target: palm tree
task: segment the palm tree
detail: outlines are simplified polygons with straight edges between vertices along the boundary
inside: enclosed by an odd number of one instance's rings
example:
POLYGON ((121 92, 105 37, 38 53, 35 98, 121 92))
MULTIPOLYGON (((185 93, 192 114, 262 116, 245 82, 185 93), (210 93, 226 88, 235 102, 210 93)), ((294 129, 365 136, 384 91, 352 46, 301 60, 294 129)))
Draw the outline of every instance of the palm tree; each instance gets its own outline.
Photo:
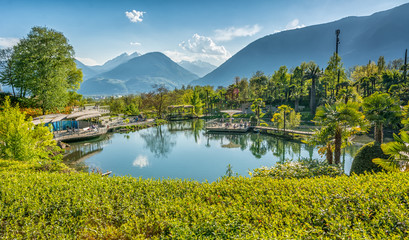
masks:
POLYGON ((395 141, 380 145, 382 149, 386 155, 390 155, 389 159, 384 159, 376 158, 372 160, 375 163, 390 171, 397 171, 401 170, 408 171, 409 155, 409 133, 403 130, 398 134, 400 134, 400 138, 395 133, 394 136, 395 141))
POLYGON ((364 131, 366 128, 367 122, 363 113, 359 111, 359 104, 354 102, 342 103, 344 102, 338 102, 332 105, 327 105, 319 107, 315 116, 314 121, 320 125, 323 129, 328 128, 334 130, 334 164, 340 164, 341 149, 342 145, 342 140, 347 138, 356 133, 364 131))
POLYGON ((309 62, 308 64, 307 71, 305 77, 305 79, 311 79, 311 83, 310 100, 310 104, 311 114, 314 116, 316 112, 316 88, 317 82, 320 76, 321 76, 321 72, 318 65, 317 65, 313 62, 309 62))
POLYGON ((326 127, 318 130, 308 139, 302 141, 305 143, 312 146, 317 145, 321 146, 318 150, 318 152, 321 156, 325 154, 328 164, 333 164, 333 154, 334 138, 333 140, 334 133, 334 129, 330 127, 326 127))
POLYGON ((394 122, 398 122, 397 119, 400 115, 400 108, 399 103, 397 99, 391 97, 389 94, 376 92, 370 96, 364 99, 363 104, 364 113, 368 120, 372 122, 374 126, 374 137, 375 141, 379 143, 383 143, 383 126, 386 124, 390 124, 394 122))

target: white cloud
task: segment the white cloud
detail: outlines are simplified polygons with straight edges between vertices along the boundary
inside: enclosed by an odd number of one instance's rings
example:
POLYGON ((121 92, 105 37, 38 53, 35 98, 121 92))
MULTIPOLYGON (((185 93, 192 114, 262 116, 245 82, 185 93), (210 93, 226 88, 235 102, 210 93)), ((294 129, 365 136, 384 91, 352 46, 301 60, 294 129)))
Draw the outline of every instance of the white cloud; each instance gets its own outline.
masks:
POLYGON ((262 28, 258 25, 256 24, 252 26, 245 26, 240 28, 232 27, 224 29, 219 29, 215 30, 215 34, 214 39, 217 41, 228 41, 234 39, 232 38, 241 37, 252 36, 259 32, 262 28))
POLYGON ((4 38, 0 37, 0 48, 7 48, 12 47, 17 44, 20 40, 21 39, 15 38, 4 38))
POLYGON ((298 19, 293 19, 293 20, 289 22, 286 26, 285 30, 289 30, 301 28, 305 27, 305 25, 301 24, 300 26, 299 21, 298 19))
POLYGON ((130 45, 135 46, 139 46, 142 44, 138 42, 130 42, 130 45))
POLYGON ((285 28, 286 29, 280 30, 276 30, 272 33, 277 33, 283 31, 291 30, 295 29, 304 28, 305 26, 304 24, 300 24, 298 19, 293 19, 292 21, 288 22, 285 28))
POLYGON ((77 61, 78 60, 84 64, 88 66, 91 66, 100 65, 97 61, 91 58, 86 58, 76 57, 77 61))
POLYGON ((177 62, 184 60, 189 61, 201 60, 204 61, 209 62, 215 65, 219 65, 226 60, 231 57, 231 54, 226 50, 224 46, 216 44, 210 37, 202 36, 195 34, 189 39, 179 44, 179 47, 183 50, 169 51, 164 51, 165 54, 172 59, 177 62))
POLYGON ((149 166, 149 162, 147 157, 142 155, 140 155, 134 160, 132 165, 136 167, 143 168, 147 166, 149 166))
POLYGON ((216 45, 214 41, 209 37, 201 36, 197 34, 194 34, 191 39, 190 39, 186 42, 184 41, 178 45, 182 48, 182 49, 192 53, 200 54, 205 55, 211 55, 219 57, 226 58, 230 57, 231 55, 225 48, 225 47, 220 45, 220 46, 216 45))
POLYGON ((134 10, 133 10, 130 12, 126 11, 125 14, 128 19, 132 22, 137 23, 137 22, 141 22, 143 21, 142 17, 143 19, 143 14, 147 12, 138 11, 134 10))
POLYGON ((186 55, 186 53, 178 52, 180 51, 174 51, 166 50, 168 51, 164 51, 165 56, 166 55, 174 61, 177 62, 179 62, 183 60, 188 61, 193 61, 196 59, 192 56, 186 55))

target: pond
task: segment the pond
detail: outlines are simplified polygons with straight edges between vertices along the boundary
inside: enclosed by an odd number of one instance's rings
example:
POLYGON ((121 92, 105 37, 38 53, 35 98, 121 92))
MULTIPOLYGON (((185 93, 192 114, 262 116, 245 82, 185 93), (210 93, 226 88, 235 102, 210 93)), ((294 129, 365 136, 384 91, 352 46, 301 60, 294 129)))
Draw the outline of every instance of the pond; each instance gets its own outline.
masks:
MULTIPOLYGON (((126 175, 145 178, 173 178, 212 182, 225 175, 229 163, 234 173, 243 176, 249 176, 248 172, 263 166, 272 166, 276 163, 292 159, 297 160, 302 158, 315 159, 323 159, 319 156, 317 148, 295 141, 290 141, 277 137, 255 133, 237 134, 211 134, 204 132, 204 120, 195 120, 193 121, 173 122, 160 126, 128 133, 114 133, 108 134, 101 138, 86 142, 72 143, 65 160, 70 166, 85 171, 93 171, 98 170, 103 172, 110 171, 115 175, 120 176, 126 175)), ((351 146, 343 151, 342 159, 345 172, 349 174, 352 158, 359 147, 351 146)))

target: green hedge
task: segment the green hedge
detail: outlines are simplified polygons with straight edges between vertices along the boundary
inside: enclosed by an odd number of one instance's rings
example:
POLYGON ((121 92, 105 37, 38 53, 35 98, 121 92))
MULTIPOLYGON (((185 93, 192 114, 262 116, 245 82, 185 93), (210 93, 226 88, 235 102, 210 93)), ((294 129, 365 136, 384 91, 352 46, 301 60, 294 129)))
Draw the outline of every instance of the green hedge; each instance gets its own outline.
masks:
POLYGON ((193 181, 171 180, 146 180, 129 177, 102 177, 96 174, 76 173, 20 173, 8 171, 0 173, 0 238, 13 239, 131 239, 139 238, 210 239, 244 238, 253 239, 401 239, 409 238, 409 174, 399 173, 355 176, 327 177, 279 180, 268 178, 225 178, 213 183, 201 183, 193 181))
POLYGON ((390 157, 384 154, 381 148, 381 144, 374 142, 370 142, 359 149, 354 158, 351 167, 351 174, 353 173, 358 174, 362 174, 366 172, 379 172, 383 170, 382 167, 379 166, 372 162, 372 159, 377 158, 389 159, 387 158, 390 157))

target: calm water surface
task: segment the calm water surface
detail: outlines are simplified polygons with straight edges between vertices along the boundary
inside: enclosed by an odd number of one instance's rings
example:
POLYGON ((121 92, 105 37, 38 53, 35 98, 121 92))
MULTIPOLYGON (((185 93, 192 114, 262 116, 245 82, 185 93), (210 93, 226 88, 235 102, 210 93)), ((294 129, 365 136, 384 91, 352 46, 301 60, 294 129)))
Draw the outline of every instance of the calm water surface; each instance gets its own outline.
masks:
MULTIPOLYGON (((233 171, 242 176, 249 176, 248 172, 263 166, 272 166, 277 162, 282 162, 289 159, 296 160, 302 158, 321 159, 316 148, 297 142, 287 141, 277 137, 253 133, 241 134, 207 134, 203 129, 204 123, 203 119, 194 121, 174 122, 160 126, 129 133, 113 133, 96 140, 71 144, 71 149, 65 160, 72 166, 87 171, 98 169, 102 171, 112 171, 114 175, 120 176, 129 175, 134 177, 153 178, 168 178, 191 179, 201 181, 214 181, 225 174, 228 164, 232 166, 233 171)), ((353 156, 358 148, 353 146, 343 152, 342 160, 344 164, 345 173, 349 172, 353 156)))

